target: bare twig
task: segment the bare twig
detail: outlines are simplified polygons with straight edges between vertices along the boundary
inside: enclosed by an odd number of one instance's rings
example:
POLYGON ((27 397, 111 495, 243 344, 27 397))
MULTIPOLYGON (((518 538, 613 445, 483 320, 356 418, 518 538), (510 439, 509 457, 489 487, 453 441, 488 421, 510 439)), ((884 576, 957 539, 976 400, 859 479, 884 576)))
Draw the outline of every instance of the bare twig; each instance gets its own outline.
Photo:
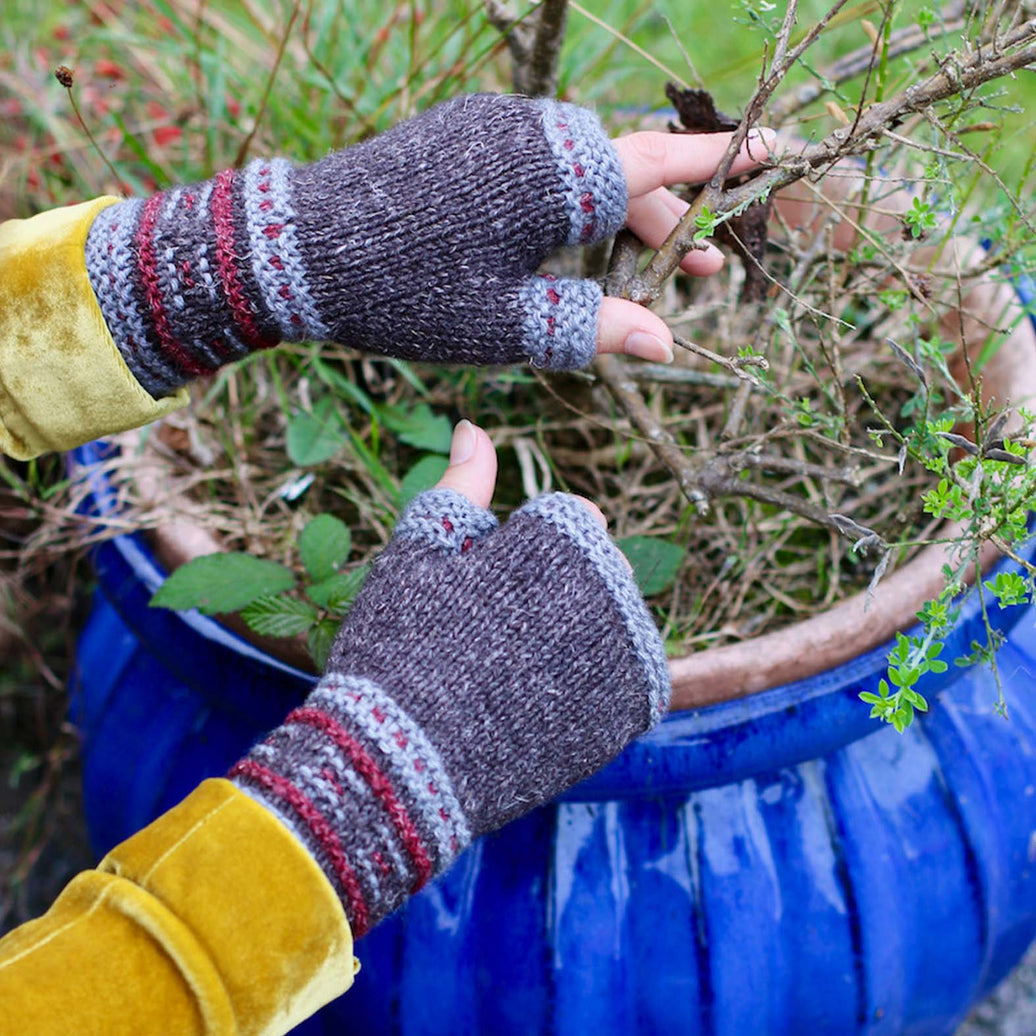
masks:
MULTIPOLYGON (((828 67, 818 72, 816 80, 774 101, 766 110, 769 125, 779 126, 790 117, 837 86, 865 72, 872 61, 874 50, 872 44, 859 48, 843 56, 828 67)), ((915 24, 892 32, 889 39, 888 59, 893 59, 928 46, 938 38, 958 32, 965 24, 964 12, 968 5, 962 0, 957 0, 943 14, 939 24, 925 29, 915 24)))
POLYGON ((94 137, 89 127, 83 118, 75 98, 73 90, 74 80, 73 73, 67 66, 61 65, 55 71, 55 76, 60 84, 66 91, 74 113, 79 124, 86 134, 89 141, 113 176, 120 191, 124 197, 128 197, 128 192, 124 183, 106 154, 94 137))
POLYGON ((506 0, 485 0, 486 17, 492 26, 498 30, 508 46, 514 69, 513 74, 516 81, 519 67, 528 63, 532 45, 533 31, 525 22, 523 17, 516 17, 506 0))
POLYGON ((755 355, 746 357, 725 357, 675 334, 674 341, 677 346, 711 361, 731 372, 736 377, 756 387, 760 384, 758 380, 747 368, 754 367, 763 370, 767 370, 768 364, 764 357, 755 355))
POLYGON ((744 386, 750 390, 751 386, 737 377, 699 370, 692 368, 645 363, 633 365, 628 369, 628 374, 634 381, 664 384, 688 384, 703 385, 711 388, 730 389, 744 386))
MULTIPOLYGON (((987 82, 1005 76, 1036 62, 1036 17, 1023 23, 1002 37, 1002 52, 995 56, 989 51, 977 50, 945 59, 940 70, 921 83, 912 84, 894 98, 867 107, 852 128, 841 127, 816 144, 808 145, 799 153, 785 158, 743 184, 724 189, 723 182, 742 140, 761 106, 777 84, 771 82, 781 70, 776 70, 756 93, 734 138, 719 171, 700 193, 644 271, 628 288, 628 297, 641 302, 655 301, 663 285, 693 245, 697 218, 705 207, 719 216, 739 209, 847 156, 875 150, 885 130, 910 114, 922 112, 943 99, 970 91, 987 82)), ((786 57, 785 65, 800 54, 805 40, 786 57)))
POLYGON ((568 0, 541 0, 537 12, 534 34, 526 60, 514 65, 514 85, 517 92, 532 96, 553 96, 557 93, 558 81, 558 62, 564 37, 564 31, 568 5, 568 0))
POLYGON ((271 92, 286 50, 295 23, 300 13, 302 0, 296 0, 290 17, 281 38, 273 66, 270 71, 260 103, 252 127, 240 146, 234 160, 234 167, 239 168, 243 165, 248 155, 252 142, 265 114, 271 92))

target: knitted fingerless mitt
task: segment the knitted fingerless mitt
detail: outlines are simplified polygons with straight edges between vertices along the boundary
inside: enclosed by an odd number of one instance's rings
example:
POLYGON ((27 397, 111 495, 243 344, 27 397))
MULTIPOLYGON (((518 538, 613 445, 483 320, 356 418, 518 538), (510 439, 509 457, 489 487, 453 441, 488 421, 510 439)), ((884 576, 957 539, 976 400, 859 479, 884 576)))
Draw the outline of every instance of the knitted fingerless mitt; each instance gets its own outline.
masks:
POLYGON ((625 220, 627 186, 616 154, 594 114, 571 105, 514 96, 470 95, 440 105, 378 137, 300 168, 283 159, 257 159, 242 171, 226 170, 210 181, 112 205, 96 218, 87 241, 87 270, 106 322, 129 369, 155 398, 234 359, 284 340, 330 340, 407 359, 478 364, 530 361, 544 367, 575 368, 592 360, 601 290, 595 283, 535 276, 536 269, 558 245, 594 242, 615 232, 625 220))
POLYGON ((669 703, 669 677, 659 634, 618 551, 584 505, 566 494, 545 495, 523 506, 499 529, 493 516, 450 490, 431 490, 412 501, 339 632, 325 676, 305 703, 231 771, 231 779, 281 818, 305 844, 339 893, 355 935, 360 936, 434 876, 446 869, 469 842, 545 802, 598 769, 660 718, 669 703))

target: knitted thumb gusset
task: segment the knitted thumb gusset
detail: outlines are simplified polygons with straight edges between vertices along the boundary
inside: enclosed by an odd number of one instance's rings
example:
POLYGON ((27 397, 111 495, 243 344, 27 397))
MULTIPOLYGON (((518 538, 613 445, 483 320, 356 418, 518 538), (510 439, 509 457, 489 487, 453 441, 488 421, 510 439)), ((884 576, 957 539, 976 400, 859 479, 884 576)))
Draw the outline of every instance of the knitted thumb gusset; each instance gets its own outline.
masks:
POLYGON ((612 235, 625 221, 627 194, 621 163, 594 114, 572 105, 513 96, 471 95, 446 102, 374 139, 299 168, 283 159, 256 159, 243 170, 226 170, 210 181, 116 204, 102 211, 90 229, 86 251, 89 276, 106 322, 129 368, 152 397, 164 395, 192 378, 282 340, 326 340, 413 360, 483 364, 522 362, 562 369, 584 366, 594 357, 600 289, 594 282, 536 276, 535 270, 558 245, 587 243, 612 235))
POLYGON ((619 552, 585 506, 572 496, 552 494, 532 500, 498 528, 494 517, 451 490, 433 490, 413 500, 338 633, 325 676, 306 702, 231 771, 231 779, 282 819, 309 850, 339 893, 355 936, 360 936, 453 861, 471 839, 500 827, 550 799, 600 768, 660 718, 669 704, 669 677, 660 637, 619 552))

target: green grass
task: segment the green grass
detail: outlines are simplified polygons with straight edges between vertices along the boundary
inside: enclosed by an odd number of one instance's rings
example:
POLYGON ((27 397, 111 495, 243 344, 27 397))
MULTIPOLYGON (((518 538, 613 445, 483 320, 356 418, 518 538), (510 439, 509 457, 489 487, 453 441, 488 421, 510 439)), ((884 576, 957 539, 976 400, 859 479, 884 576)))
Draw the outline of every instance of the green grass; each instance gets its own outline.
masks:
MULTIPOLYGON (((388 5, 370 0, 281 0, 277 3, 179 0, 155 0, 90 7, 8 0, 0 30, 0 189, 19 214, 118 187, 89 144, 52 72, 62 62, 76 72, 75 92, 88 123, 130 189, 139 193, 175 181, 207 177, 221 165, 238 160, 247 139, 250 153, 275 150, 305 160, 384 128, 442 98, 470 89, 506 89, 508 82, 507 59, 477 0, 445 0, 388 5)), ((561 72, 562 93, 574 100, 597 104, 604 112, 659 107, 667 79, 708 86, 721 107, 736 113, 748 98, 758 70, 765 36, 743 2, 725 4, 726 18, 717 18, 716 4, 638 0, 591 1, 571 10, 561 72)), ((1024 113, 1010 116, 1003 144, 995 146, 992 161, 1015 181, 1031 153, 1036 79, 1030 72, 1005 85, 1001 103, 1019 105, 1024 113)), ((845 9, 810 57, 811 67, 821 69, 838 55, 868 42, 860 19, 881 20, 879 0, 864 0, 845 9)), ((807 113, 804 131, 823 131, 836 125, 820 105, 807 113)), ((826 6, 821 0, 802 0, 799 27, 804 30, 826 6)), ((914 0, 897 5, 896 24, 908 24, 924 4, 914 0)), ((910 80, 911 64, 894 70, 889 90, 910 80)), ((807 80, 811 73, 801 68, 788 82, 807 80)), ((852 103, 852 90, 846 86, 843 103, 852 103)))

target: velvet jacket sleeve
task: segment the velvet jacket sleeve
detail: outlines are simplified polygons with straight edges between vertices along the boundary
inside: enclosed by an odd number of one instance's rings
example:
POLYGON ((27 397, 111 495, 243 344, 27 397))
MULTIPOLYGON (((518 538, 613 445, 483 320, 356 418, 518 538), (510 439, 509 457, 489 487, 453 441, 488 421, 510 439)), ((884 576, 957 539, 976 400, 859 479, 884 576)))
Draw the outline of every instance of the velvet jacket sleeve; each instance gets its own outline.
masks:
POLYGON ((123 360, 104 321, 89 280, 85 262, 85 239, 96 214, 119 199, 107 197, 77 205, 53 210, 25 220, 11 220, 0 224, 0 451, 18 459, 28 459, 48 451, 65 450, 95 438, 145 424, 187 403, 187 388, 156 400, 139 385, 123 360))
MULTIPOLYGON (((350 930, 338 897, 310 855, 271 814, 226 781, 208 781, 174 809, 110 853, 95 869, 78 875, 44 916, 19 928, 0 941, 0 1002, 10 1031, 39 1034, 76 1033, 283 1033, 350 986, 355 965, 350 930)), ((149 422, 187 403, 187 389, 156 400, 141 387, 124 362, 101 315, 85 267, 85 240, 96 214, 118 199, 104 198, 0 225, 0 451, 22 460, 149 422)))
POLYGON ((350 986, 355 971, 350 930, 338 897, 314 860, 271 813, 225 780, 209 780, 168 813, 109 853, 94 870, 78 874, 43 917, 25 924, 0 941, 0 999, 3 1031, 49 1036, 74 1032, 79 1036, 131 1032, 138 1035, 273 1036, 289 1030, 350 986))

